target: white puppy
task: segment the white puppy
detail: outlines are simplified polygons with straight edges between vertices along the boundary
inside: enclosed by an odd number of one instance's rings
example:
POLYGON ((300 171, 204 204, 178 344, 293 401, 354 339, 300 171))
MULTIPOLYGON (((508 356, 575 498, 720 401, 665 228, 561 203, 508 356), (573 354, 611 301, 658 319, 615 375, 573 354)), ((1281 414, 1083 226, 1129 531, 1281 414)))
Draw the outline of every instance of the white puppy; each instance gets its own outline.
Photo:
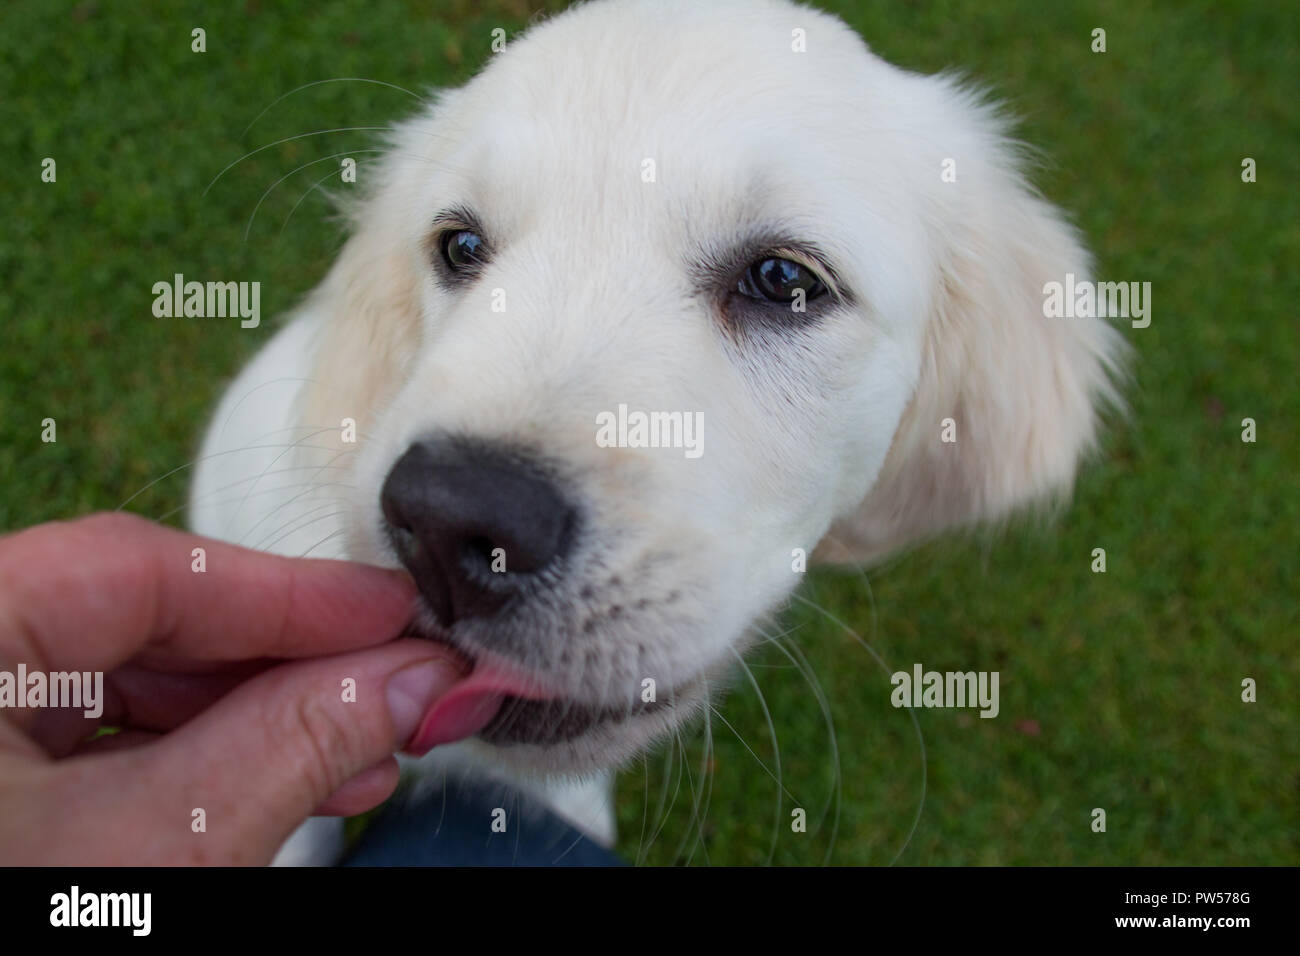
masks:
POLYGON ((327 278, 229 389, 209 429, 191 499, 194 530, 271 550, 409 567, 424 596, 419 631, 460 649, 478 663, 458 700, 458 731, 475 739, 433 753, 468 755, 541 791, 575 823, 605 842, 614 836, 604 781, 587 775, 615 767, 697 712, 750 640, 750 626, 797 587, 796 548, 835 561, 872 561, 943 530, 991 519, 1065 491, 1090 444, 1125 346, 1102 319, 1045 319, 1044 284, 1089 276, 1090 260, 1070 226, 1026 184, 998 113, 951 78, 915 75, 883 63, 838 19, 782 0, 598 0, 531 28, 468 83, 401 125, 353 211, 353 233, 327 278))

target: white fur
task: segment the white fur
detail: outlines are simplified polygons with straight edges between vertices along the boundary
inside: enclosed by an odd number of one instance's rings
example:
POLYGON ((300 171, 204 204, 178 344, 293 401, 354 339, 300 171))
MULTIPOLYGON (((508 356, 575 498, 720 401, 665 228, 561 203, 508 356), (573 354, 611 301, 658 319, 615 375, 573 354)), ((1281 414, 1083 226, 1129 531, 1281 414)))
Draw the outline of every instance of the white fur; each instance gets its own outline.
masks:
MULTIPOLYGON (((320 288, 227 392, 206 439, 190 517, 195 530, 277 550, 397 565, 383 532, 378 493, 387 471, 414 439, 447 432, 536 449, 564 467, 568 494, 581 504, 589 534, 549 602, 513 625, 531 636, 526 667, 576 700, 607 705, 634 699, 645 676, 680 693, 676 709, 596 729, 569 743, 488 751, 473 743, 450 750, 526 780, 539 773, 587 773, 613 768, 696 711, 748 641, 750 624, 790 595, 796 547, 832 560, 876 560, 935 533, 989 519, 1066 492, 1094 434, 1125 346, 1104 320, 1043 318, 1043 283, 1090 275, 1089 257, 1064 219, 1027 186, 998 113, 954 79, 906 73, 876 58, 840 20, 781 0, 599 0, 535 26, 474 79, 401 126, 353 212, 354 233, 320 288), (738 323, 723 289, 700 283, 698 263, 760 233, 816 244, 830 261, 849 303, 774 329, 738 323), (596 414, 619 407, 704 413, 705 455, 695 460, 673 451, 599 448, 594 439, 596 414), (451 291, 438 283, 429 252, 434 217, 455 205, 474 210, 494 251, 490 264, 472 285, 451 291), (356 419, 360 442, 340 443, 342 419, 356 419), (956 421, 957 443, 940 442, 942 419, 956 421), (792 51, 793 30, 805 30, 807 52, 792 51), (956 160, 956 183, 940 178, 947 158, 956 160), (655 160, 655 182, 642 181, 645 159, 655 160), (496 288, 506 295, 505 312, 491 309, 496 288)), ((580 827, 612 840, 607 780, 596 776, 575 791, 556 781, 542 785, 580 827)), ((457 635, 472 646, 483 634, 468 627, 457 635)))

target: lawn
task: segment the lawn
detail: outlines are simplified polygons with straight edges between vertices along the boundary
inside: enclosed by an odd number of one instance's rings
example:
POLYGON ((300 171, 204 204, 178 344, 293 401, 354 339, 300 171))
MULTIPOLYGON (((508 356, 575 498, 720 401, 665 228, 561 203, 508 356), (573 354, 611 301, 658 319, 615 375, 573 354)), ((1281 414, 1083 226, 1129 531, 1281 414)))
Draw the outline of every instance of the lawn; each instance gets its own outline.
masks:
MULTIPOLYGON (((1300 864, 1300 506, 1296 417, 1300 409, 1300 118, 1295 105, 1300 49, 1295 17, 1275 2, 920 3, 824 0, 891 62, 925 72, 954 66, 987 84, 1024 119, 1019 133, 1045 157, 1035 182, 1084 229, 1106 278, 1152 283, 1152 325, 1124 331, 1137 353, 1129 416, 1112 423, 1098 457, 1082 474, 1072 506, 1050 524, 1024 520, 996 534, 939 540, 867 573, 816 571, 713 719, 620 778, 621 852, 640 862, 907 864, 1300 864), (888 672, 919 662, 933 670, 998 670, 1002 714, 986 721, 969 711, 893 709, 888 672), (807 809, 808 832, 791 832, 792 808, 807 809), (1092 28, 1106 28, 1107 53, 1091 52, 1092 28), (1242 158, 1256 160, 1257 182, 1242 182, 1242 158), (1257 702, 1240 700, 1245 677, 1257 681, 1257 702), (1242 442, 1242 419, 1256 421, 1257 441, 1242 442), (1106 832, 1092 831, 1093 808, 1106 809, 1106 832), (1097 547, 1108 555, 1105 574, 1090 569, 1097 547)), ((224 382, 277 327, 240 330, 221 320, 154 318, 152 284, 176 274, 261 280, 263 316, 282 314, 321 278, 343 238, 320 183, 344 152, 365 156, 378 134, 364 129, 296 139, 253 154, 204 191, 221 169, 254 148, 312 130, 383 126, 413 109, 412 97, 381 83, 329 82, 276 98, 314 80, 358 76, 413 90, 466 81, 487 56, 493 27, 516 33, 542 5, 523 0, 300 4, 9 1, 0 15, 0 530, 119 506, 177 524, 199 431, 224 382), (57 420, 57 443, 40 441, 44 418, 57 420), (191 52, 193 28, 206 30, 206 53, 191 52), (41 181, 43 158, 56 159, 57 181, 41 181)))

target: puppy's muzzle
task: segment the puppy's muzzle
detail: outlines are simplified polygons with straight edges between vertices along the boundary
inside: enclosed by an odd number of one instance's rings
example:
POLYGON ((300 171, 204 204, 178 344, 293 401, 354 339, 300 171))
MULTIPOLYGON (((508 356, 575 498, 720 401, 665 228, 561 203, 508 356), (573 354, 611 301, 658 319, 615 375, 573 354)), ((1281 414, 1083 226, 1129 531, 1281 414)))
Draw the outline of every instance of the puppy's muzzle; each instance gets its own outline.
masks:
POLYGON ((543 572, 554 572, 571 547, 576 523, 576 511, 564 500, 540 464, 529 455, 487 443, 441 438, 414 442, 390 470, 381 492, 381 503, 390 539, 433 613, 445 627, 469 617, 489 617, 541 587, 543 572))

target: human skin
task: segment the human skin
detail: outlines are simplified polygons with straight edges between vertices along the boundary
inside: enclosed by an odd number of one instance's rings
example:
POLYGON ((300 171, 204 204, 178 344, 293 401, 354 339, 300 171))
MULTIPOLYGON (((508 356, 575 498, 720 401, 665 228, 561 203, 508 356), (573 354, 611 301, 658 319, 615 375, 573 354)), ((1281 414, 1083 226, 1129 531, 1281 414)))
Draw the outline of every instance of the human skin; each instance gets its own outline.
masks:
POLYGON ((405 574, 346 562, 278 557, 183 533, 125 514, 102 514, 74 521, 45 524, 0 537, 0 670, 103 672, 103 714, 88 719, 81 708, 0 708, 0 864, 265 864, 295 827, 310 815, 352 815, 376 806, 393 792, 399 776, 393 753, 407 743, 431 704, 462 676, 463 663, 430 642, 398 637, 410 617, 415 590, 405 574), (205 571, 193 571, 195 547, 205 549, 205 571), (100 725, 122 731, 88 740, 100 725), (355 680, 355 700, 349 700, 347 679, 355 680))

